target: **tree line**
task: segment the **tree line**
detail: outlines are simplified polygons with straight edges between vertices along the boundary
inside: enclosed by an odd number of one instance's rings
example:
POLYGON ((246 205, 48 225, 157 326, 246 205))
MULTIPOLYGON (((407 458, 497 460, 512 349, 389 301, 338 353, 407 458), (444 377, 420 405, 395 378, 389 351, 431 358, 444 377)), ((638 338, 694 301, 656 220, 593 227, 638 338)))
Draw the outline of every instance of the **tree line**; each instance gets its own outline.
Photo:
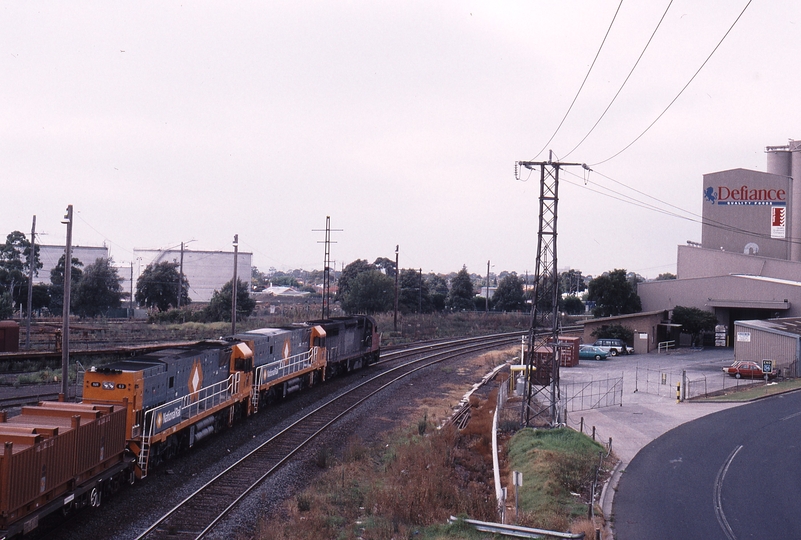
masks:
MULTIPOLYGON (((503 272, 490 282, 482 276, 472 275, 464 265, 461 270, 448 278, 432 273, 424 275, 420 269, 401 269, 397 277, 398 309, 402 314, 486 310, 509 312, 531 311, 534 285, 514 272, 503 272), (496 290, 487 299, 488 287, 496 290)), ((641 312, 641 302, 636 293, 636 285, 643 278, 619 268, 590 280, 584 278, 581 271, 571 269, 558 275, 558 288, 559 310, 569 314, 584 314, 588 303, 594 315, 600 317, 641 312)), ((396 271, 394 260, 379 258, 373 264, 361 258, 345 266, 339 277, 335 299, 346 313, 380 313, 394 310, 396 271)), ((549 312, 552 308, 552 294, 539 294, 539 309, 549 312)), ((539 286, 548 292, 553 290, 553 284, 543 282, 539 286)))

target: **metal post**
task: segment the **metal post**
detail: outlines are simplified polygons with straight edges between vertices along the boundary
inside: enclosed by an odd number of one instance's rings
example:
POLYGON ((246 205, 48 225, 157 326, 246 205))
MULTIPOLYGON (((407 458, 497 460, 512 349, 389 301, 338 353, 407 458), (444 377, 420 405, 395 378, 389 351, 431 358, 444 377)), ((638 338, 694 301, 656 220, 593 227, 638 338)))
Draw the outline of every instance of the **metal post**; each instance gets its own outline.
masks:
POLYGON ((419 271, 419 294, 418 313, 421 314, 422 312, 422 287, 423 283, 422 278, 422 268, 420 268, 419 271))
MULTIPOLYGON (((181 242, 180 251, 179 275, 178 284, 178 288, 177 309, 180 309, 181 305, 182 297, 182 291, 183 269, 184 246, 184 242, 181 242)), ((236 267, 236 261, 235 264, 236 267)))
POLYGON ((395 256, 396 254, 395 263, 395 279, 394 302, 394 331, 398 332, 397 331, 398 302, 399 298, 399 258, 399 245, 396 245, 395 256))
POLYGON ((59 397, 60 402, 67 400, 68 386, 69 354, 69 326, 70 304, 71 274, 72 242, 73 205, 68 205, 66 213, 62 222, 67 225, 67 229, 65 253, 64 283, 63 288, 62 354, 62 372, 61 391, 59 397))
POLYGON ((130 298, 129 307, 130 309, 129 318, 133 320, 134 312, 134 305, 133 282, 133 259, 130 263, 130 298))
POLYGON ((231 334, 236 335, 237 302, 238 286, 237 272, 238 252, 238 234, 235 234, 233 242, 234 250, 234 267, 232 285, 232 319, 231 334))
POLYGON ((489 281, 490 275, 490 260, 488 260, 487 267, 486 291, 485 298, 485 312, 487 312, 488 314, 489 308, 489 289, 490 285, 489 281))
POLYGON ((34 275, 36 258, 35 257, 35 236, 36 216, 34 215, 33 217, 31 233, 31 241, 29 249, 29 255, 28 259, 29 269, 29 276, 27 296, 27 308, 26 331, 25 349, 30 350, 30 332, 32 312, 32 295, 33 279, 34 275))

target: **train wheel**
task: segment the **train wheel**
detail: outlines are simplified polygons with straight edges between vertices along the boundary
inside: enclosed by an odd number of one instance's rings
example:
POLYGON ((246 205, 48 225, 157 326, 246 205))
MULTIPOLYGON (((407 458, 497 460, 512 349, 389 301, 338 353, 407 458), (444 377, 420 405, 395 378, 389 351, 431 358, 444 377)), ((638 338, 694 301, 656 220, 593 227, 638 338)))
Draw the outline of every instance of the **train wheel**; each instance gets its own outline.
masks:
POLYGON ((102 491, 96 486, 91 489, 89 500, 91 507, 96 508, 100 508, 102 501, 102 491))

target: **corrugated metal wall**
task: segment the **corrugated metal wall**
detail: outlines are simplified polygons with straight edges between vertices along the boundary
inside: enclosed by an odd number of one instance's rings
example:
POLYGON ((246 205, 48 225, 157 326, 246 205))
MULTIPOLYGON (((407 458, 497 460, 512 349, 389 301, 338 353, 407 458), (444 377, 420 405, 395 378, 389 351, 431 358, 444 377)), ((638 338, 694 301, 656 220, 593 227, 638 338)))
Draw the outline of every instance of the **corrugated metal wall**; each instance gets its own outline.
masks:
POLYGON ((797 354, 799 337, 793 337, 764 330, 745 326, 735 323, 735 332, 733 336, 734 344, 735 360, 751 360, 761 363, 765 358, 774 360, 775 369, 780 369, 783 376, 798 376, 798 361, 797 354))

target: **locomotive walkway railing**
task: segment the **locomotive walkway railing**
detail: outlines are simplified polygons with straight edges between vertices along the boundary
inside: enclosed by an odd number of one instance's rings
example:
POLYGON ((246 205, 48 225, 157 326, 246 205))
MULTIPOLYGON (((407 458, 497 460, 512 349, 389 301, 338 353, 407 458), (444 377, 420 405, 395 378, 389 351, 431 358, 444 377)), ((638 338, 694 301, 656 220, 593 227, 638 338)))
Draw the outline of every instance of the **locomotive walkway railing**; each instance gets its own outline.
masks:
POLYGON ((318 357, 319 347, 313 347, 311 350, 260 366, 256 369, 255 386, 267 383, 270 380, 293 374, 308 368, 317 361, 318 357))
POLYGON ((232 395, 238 392, 240 381, 240 373, 236 372, 224 380, 207 387, 201 388, 198 392, 182 397, 150 410, 145 414, 145 427, 142 438, 142 444, 138 458, 138 465, 144 478, 147 474, 150 450, 152 439, 157 433, 172 426, 194 418, 217 406, 225 404, 229 401, 232 395))

